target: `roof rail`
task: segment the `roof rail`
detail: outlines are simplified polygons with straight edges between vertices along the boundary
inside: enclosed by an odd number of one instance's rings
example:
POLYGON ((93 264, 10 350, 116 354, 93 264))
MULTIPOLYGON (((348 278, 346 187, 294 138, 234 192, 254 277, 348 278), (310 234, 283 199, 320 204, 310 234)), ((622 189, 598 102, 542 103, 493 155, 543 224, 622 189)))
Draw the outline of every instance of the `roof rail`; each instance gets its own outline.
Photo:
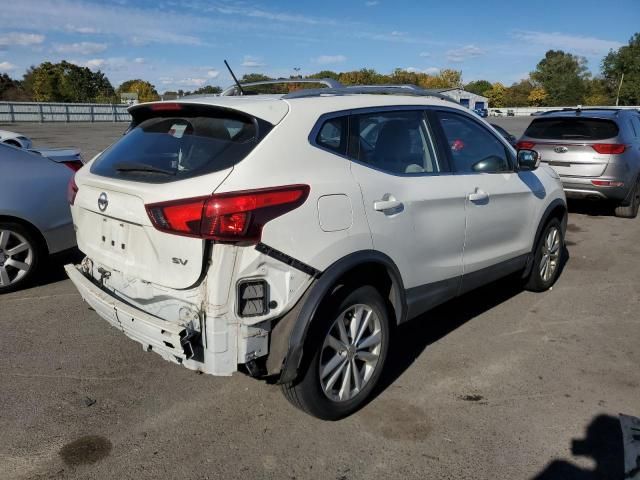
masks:
MULTIPOLYGON (((304 78, 306 79, 284 79, 268 80, 245 83, 240 84, 243 87, 250 87, 263 85, 286 84, 298 84, 302 83, 317 84, 324 84, 328 88, 343 88, 342 84, 336 80, 330 78, 314 79, 304 78)), ((239 91, 238 86, 234 84, 221 91, 220 96, 237 96, 239 91)))
POLYGON ((300 90, 285 95, 281 98, 288 99, 303 98, 327 95, 332 95, 339 96, 343 95, 366 94, 399 95, 432 97, 452 102, 457 104, 458 102, 434 90, 424 89, 414 85, 358 85, 356 86, 349 86, 338 88, 306 89, 300 90))
POLYGON ((571 112, 592 111, 610 111, 618 113, 624 109, 613 106, 609 107, 608 105, 603 107, 565 107, 557 109, 545 111, 540 115, 544 115, 552 113, 565 112, 571 112))

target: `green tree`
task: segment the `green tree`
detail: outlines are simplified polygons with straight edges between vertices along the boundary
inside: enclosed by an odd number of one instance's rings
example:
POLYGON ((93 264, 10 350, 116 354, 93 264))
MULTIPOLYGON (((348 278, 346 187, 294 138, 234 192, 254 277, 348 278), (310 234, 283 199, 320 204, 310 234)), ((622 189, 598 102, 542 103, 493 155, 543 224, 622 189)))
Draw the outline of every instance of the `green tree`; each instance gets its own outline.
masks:
POLYGON ((329 70, 325 70, 318 72, 308 76, 305 78, 316 79, 321 79, 328 78, 336 80, 340 79, 339 78, 339 73, 329 70))
POLYGON ((485 92, 485 96, 488 98, 489 104, 492 108, 498 108, 506 106, 505 102, 506 88, 502 83, 496 82, 491 86, 493 87, 485 92))
POLYGON ((584 105, 595 106, 604 106, 611 105, 616 101, 611 96, 608 89, 606 80, 602 78, 595 78, 587 82, 587 92, 584 101, 584 105))
POLYGON ((640 104, 640 33, 635 33, 629 41, 628 45, 621 47, 616 51, 610 51, 603 60, 602 65, 602 72, 606 82, 609 93, 614 100, 618 93, 618 89, 624 73, 624 80, 620 89, 619 101, 620 105, 636 105, 640 104))
POLYGON ((89 69, 64 61, 58 63, 44 62, 36 67, 32 67, 26 72, 22 84, 23 88, 35 101, 50 102, 72 102, 77 103, 81 102, 112 101, 115 93, 109 81, 101 71, 93 72, 89 69))
POLYGON ((533 81, 544 88, 547 93, 547 103, 552 106, 573 105, 582 104, 586 93, 586 81, 590 78, 584 58, 560 51, 549 50, 541 61, 537 64, 536 69, 530 76, 533 81))
POLYGON ((219 94, 222 90, 220 87, 216 86, 206 85, 190 93, 195 94, 219 94))
POLYGON ((469 92, 484 96, 486 91, 490 90, 492 88, 492 84, 486 80, 478 80, 467 83, 464 87, 464 89, 469 92))
POLYGON ((529 95, 534 88, 533 84, 530 80, 526 79, 513 84, 508 88, 506 89, 504 101, 505 105, 509 107, 526 107, 529 103, 528 99, 529 95))
POLYGON ((118 95, 125 93, 138 93, 138 102, 146 102, 159 100, 159 96, 154 86, 150 82, 139 79, 134 79, 132 80, 128 80, 124 82, 118 87, 117 92, 118 95))
POLYGON ((361 70, 339 73, 338 80, 345 85, 365 85, 380 84, 388 82, 389 80, 372 69, 361 69, 361 70))

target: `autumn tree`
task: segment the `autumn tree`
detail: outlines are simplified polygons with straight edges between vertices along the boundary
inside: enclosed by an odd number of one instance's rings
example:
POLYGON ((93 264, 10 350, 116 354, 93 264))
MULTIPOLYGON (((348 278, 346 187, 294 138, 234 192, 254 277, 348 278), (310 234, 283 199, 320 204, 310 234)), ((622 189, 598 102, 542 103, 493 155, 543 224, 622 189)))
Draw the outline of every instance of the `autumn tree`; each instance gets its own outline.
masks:
POLYGON ((529 102, 528 99, 529 95, 534 88, 533 83, 528 79, 527 79, 514 83, 506 89, 504 103, 509 107, 523 107, 528 106, 529 102))
POLYGON ((529 106, 541 106, 545 105, 547 94, 543 87, 538 86, 532 89, 528 96, 527 100, 529 106))
POLYGON ((118 95, 125 93, 137 93, 139 102, 146 102, 159 100, 159 96, 154 86, 150 82, 139 79, 134 79, 132 80, 128 80, 124 82, 118 87, 117 92, 118 95))
POLYGON ((488 99, 490 106, 494 108, 506 107, 505 100, 506 88, 501 82, 497 82, 492 85, 492 88, 486 91, 485 95, 488 99))
POLYGON ((590 75, 587 69, 585 58, 561 51, 549 50, 530 75, 535 84, 543 87, 547 94, 547 103, 552 106, 573 105, 582 104, 587 90, 587 81, 590 75))

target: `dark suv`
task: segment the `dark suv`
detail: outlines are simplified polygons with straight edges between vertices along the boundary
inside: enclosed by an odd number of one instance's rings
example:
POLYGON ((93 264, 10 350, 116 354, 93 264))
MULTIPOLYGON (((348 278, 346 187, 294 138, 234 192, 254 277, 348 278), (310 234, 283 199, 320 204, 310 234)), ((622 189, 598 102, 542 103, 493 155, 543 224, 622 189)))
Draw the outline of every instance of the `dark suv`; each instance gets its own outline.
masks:
POLYGON ((534 149, 542 156, 542 161, 554 168, 561 177, 566 196, 570 198, 611 200, 617 204, 615 212, 617 216, 628 218, 636 218, 640 204, 640 113, 635 110, 612 109, 576 109, 548 112, 533 120, 517 144, 519 149, 534 149))

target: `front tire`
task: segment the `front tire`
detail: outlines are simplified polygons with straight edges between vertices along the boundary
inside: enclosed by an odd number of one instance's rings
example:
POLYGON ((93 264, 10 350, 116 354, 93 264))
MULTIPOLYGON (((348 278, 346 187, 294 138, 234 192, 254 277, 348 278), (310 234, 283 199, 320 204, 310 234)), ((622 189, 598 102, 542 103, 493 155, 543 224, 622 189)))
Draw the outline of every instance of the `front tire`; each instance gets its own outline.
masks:
POLYGON ((547 223, 533 253, 534 255, 533 265, 525 284, 525 289, 530 291, 539 292, 548 290, 555 282, 559 275, 564 258, 565 245, 560 221, 554 218, 547 223))
POLYGON ((380 378, 387 356, 390 336, 389 311, 379 291, 371 286, 363 286, 352 289, 344 288, 331 298, 313 321, 309 335, 308 351, 311 356, 298 380, 281 386, 283 394, 294 406, 315 417, 326 420, 338 420, 351 414, 363 406, 380 378))
POLYGON ((0 294, 16 290, 21 288, 30 282, 40 263, 42 255, 42 249, 38 241, 30 231, 20 224, 12 222, 0 222, 0 294))

